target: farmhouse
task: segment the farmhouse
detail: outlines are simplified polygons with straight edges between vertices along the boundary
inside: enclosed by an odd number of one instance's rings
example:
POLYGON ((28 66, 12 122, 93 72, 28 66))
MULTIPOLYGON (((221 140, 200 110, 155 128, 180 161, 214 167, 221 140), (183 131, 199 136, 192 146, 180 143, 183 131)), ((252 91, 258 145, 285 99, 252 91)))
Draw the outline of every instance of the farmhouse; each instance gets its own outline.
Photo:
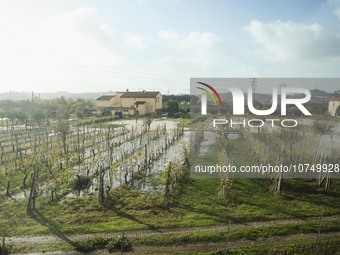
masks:
POLYGON ((338 98, 332 98, 329 100, 328 113, 332 116, 339 116, 340 102, 340 97, 336 97, 338 98))
POLYGON ((116 92, 116 95, 105 95, 100 97, 96 99, 96 111, 97 115, 105 116, 109 115, 132 116, 136 116, 149 114, 156 115, 162 115, 162 94, 158 91, 131 91, 131 92, 127 90, 126 92, 116 92))

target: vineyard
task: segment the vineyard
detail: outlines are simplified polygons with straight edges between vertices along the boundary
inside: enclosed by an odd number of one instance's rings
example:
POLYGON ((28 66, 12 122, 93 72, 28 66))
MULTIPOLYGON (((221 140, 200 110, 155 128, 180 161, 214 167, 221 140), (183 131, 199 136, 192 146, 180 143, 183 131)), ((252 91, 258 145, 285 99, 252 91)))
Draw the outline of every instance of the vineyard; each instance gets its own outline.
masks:
MULTIPOLYGON (((189 134, 186 120, 138 119, 75 119, 57 118, 40 125, 27 125, 4 122, 1 131, 1 172, 0 181, 2 205, 0 209, 0 222, 3 235, 14 253, 50 251, 79 251, 84 252, 106 249, 114 252, 120 249, 122 243, 126 243, 126 250, 135 250, 136 254, 147 254, 154 249, 156 255, 162 250, 167 251, 175 245, 180 253, 187 243, 192 246, 192 255, 204 249, 208 252, 225 247, 226 236, 235 241, 240 238, 249 243, 259 236, 267 238, 277 235, 284 238, 301 233, 306 233, 305 243, 310 243, 318 223, 318 216, 323 215, 322 229, 329 237, 330 251, 337 250, 334 232, 340 231, 338 224, 340 205, 338 199, 340 184, 336 178, 321 174, 309 179, 292 179, 288 176, 272 175, 267 179, 233 179, 228 177, 199 179, 189 178, 190 152, 196 155, 198 161, 237 165, 278 164, 282 162, 337 162, 337 153, 318 152, 320 140, 307 125, 293 131, 285 129, 269 130, 224 129, 212 133, 210 119, 202 119, 202 125, 191 125, 189 134), (272 226, 276 222, 283 225, 276 228, 272 226), (252 224, 259 225, 255 230, 252 224), (211 242, 216 244, 210 247, 211 242), (145 251, 141 250, 146 245, 145 251)), ((274 242, 278 254, 286 251, 293 241, 288 241, 280 246, 274 242)), ((306 251, 315 250, 313 245, 303 246, 306 251)), ((267 250, 268 246, 257 249, 267 250)))
POLYGON ((101 123, 93 125, 79 125, 76 121, 70 122, 65 120, 42 127, 34 127, 19 129, 3 129, 0 133, 0 161, 1 167, 0 178, 1 192, 9 198, 18 199, 28 198, 28 211, 35 210, 35 199, 40 196, 49 196, 51 201, 67 196, 73 192, 79 195, 87 193, 97 193, 99 201, 103 202, 105 194, 111 189, 123 184, 132 186, 137 185, 142 188, 143 179, 147 178, 148 174, 157 171, 163 170, 172 158, 166 159, 169 148, 184 135, 184 125, 171 123, 173 127, 167 127, 167 122, 152 123, 144 121, 129 126, 122 123, 101 123))

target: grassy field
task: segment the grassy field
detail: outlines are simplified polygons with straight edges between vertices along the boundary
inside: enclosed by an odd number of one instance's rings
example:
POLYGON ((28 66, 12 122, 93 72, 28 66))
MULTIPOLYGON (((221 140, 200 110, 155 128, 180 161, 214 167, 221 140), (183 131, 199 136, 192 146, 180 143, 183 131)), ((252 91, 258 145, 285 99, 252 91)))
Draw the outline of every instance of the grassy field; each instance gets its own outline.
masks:
MULTIPOLYGON (((47 198, 38 198, 37 203, 37 213, 31 216, 26 213, 27 200, 2 200, 0 210, 0 224, 2 231, 6 231, 7 236, 46 235, 54 235, 60 238, 61 242, 49 246, 45 243, 31 247, 17 246, 16 251, 36 251, 61 249, 68 250, 73 248, 63 241, 63 237, 74 234, 105 233, 119 232, 125 230, 147 230, 217 226, 232 224, 243 224, 256 221, 262 222, 286 219, 301 219, 314 216, 340 215, 340 180, 332 180, 331 193, 316 189, 315 181, 291 179, 283 181, 281 196, 272 195, 269 188, 269 179, 237 179, 233 180, 231 196, 227 199, 223 198, 219 195, 220 187, 220 179, 191 179, 182 188, 181 195, 169 209, 163 208, 160 203, 161 197, 157 195, 152 195, 133 189, 124 189, 116 190, 115 200, 111 201, 104 207, 98 203, 98 199, 94 196, 73 198, 51 203, 47 198)), ((225 230, 210 230, 191 233, 159 235, 140 237, 132 240, 135 245, 150 245, 157 246, 218 242, 224 240, 228 234, 231 240, 254 240, 276 236, 316 233, 318 225, 317 219, 312 221, 288 224, 280 226, 266 226, 243 228, 233 228, 229 233, 225 230)), ((231 155, 234 159, 235 164, 253 163, 245 145, 241 139, 230 140, 232 148, 231 155)), ((324 232, 340 232, 339 220, 331 219, 323 222, 322 228, 324 232)))
MULTIPOLYGON (((230 203, 226 202, 218 196, 219 180, 215 179, 194 179, 183 188, 183 194, 177 205, 168 210, 156 206, 151 199, 145 199, 138 197, 133 200, 133 191, 127 191, 123 200, 125 208, 103 208, 97 202, 95 198, 76 198, 53 204, 41 200, 38 209, 47 225, 42 225, 39 221, 26 214, 26 201, 22 200, 18 202, 8 201, 2 204, 0 211, 1 215, 0 221, 2 226, 8 226, 7 235, 34 235, 53 234, 52 226, 65 234, 106 232, 128 230, 188 227, 226 224, 230 221, 235 222, 244 222, 299 218, 312 216, 340 214, 339 191, 327 194, 313 190, 313 182, 285 181, 283 187, 284 193, 279 197, 274 197, 268 190, 268 184, 266 180, 242 179, 235 181, 233 185, 233 197, 230 203)), ((340 190, 339 181, 333 183, 335 189, 340 190)))

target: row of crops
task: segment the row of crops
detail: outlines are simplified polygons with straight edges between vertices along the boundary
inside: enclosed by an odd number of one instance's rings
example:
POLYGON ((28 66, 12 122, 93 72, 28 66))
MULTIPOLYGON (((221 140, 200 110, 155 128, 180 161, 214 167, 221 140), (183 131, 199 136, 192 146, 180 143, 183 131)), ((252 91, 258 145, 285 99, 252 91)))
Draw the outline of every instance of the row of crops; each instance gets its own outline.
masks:
MULTIPOLYGON (((69 194, 74 190, 79 195, 85 192, 95 192, 99 193, 99 199, 103 199, 105 191, 123 184, 128 185, 135 185, 136 180, 146 179, 153 171, 164 169, 174 157, 182 161, 176 154, 172 157, 168 155, 173 145, 183 137, 185 128, 177 122, 169 128, 166 121, 154 121, 154 123, 139 121, 131 125, 125 125, 120 122, 111 122, 111 124, 85 125, 79 125, 66 121, 57 129, 55 125, 25 129, 4 129, 0 131, 0 195, 18 199, 28 197, 33 208, 35 197, 46 195, 51 196, 52 200, 69 194)), ((181 148, 175 148, 177 153, 181 148)))

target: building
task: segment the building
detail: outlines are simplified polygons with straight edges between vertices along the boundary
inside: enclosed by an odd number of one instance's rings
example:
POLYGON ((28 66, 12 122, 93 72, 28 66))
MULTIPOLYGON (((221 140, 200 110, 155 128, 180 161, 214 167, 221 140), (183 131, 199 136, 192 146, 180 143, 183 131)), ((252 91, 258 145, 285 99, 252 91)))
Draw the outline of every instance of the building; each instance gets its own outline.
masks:
POLYGON ((339 116, 339 110, 337 110, 340 106, 340 97, 336 97, 338 98, 332 98, 329 100, 328 113, 332 116, 339 116))
POLYGON ((127 90, 126 92, 116 92, 116 95, 110 95, 102 96, 96 99, 96 111, 97 115, 105 116, 106 115, 133 116, 137 116, 149 114, 154 115, 162 115, 162 94, 158 91, 137 91, 131 92, 127 90))

